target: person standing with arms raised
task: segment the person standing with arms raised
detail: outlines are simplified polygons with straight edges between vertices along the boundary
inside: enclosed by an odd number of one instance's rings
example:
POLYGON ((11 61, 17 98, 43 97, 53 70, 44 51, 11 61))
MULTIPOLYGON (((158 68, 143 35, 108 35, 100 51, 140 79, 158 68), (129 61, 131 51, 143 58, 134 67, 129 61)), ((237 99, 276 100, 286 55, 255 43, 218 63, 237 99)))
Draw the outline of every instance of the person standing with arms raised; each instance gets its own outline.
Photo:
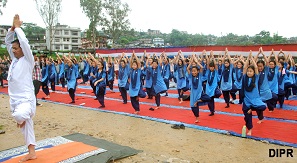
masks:
POLYGON ((23 158, 19 161, 22 162, 37 158, 35 152, 35 146, 36 144, 32 118, 35 114, 36 110, 36 100, 34 92, 33 80, 32 79, 34 64, 34 58, 30 49, 30 46, 26 37, 24 33, 21 28, 22 22, 16 13, 13 20, 13 26, 9 29, 5 39, 6 46, 10 56, 12 59, 12 63, 9 69, 8 80, 8 91, 10 98, 10 103, 12 115, 17 123, 17 127, 20 127, 23 134, 24 134, 26 145, 28 147, 29 153, 23 158), (16 34, 18 39, 14 41, 14 35, 16 34))

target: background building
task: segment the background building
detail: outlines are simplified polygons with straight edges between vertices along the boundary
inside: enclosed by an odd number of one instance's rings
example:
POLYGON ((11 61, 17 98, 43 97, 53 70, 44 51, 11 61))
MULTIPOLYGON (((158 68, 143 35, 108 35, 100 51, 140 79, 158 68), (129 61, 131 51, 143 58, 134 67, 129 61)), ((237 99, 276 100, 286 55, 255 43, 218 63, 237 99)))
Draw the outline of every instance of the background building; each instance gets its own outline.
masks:
POLYGON ((161 34, 160 30, 154 30, 148 29, 147 33, 150 35, 157 35, 161 34))
POLYGON ((109 37, 103 32, 99 31, 97 34, 96 40, 96 44, 94 48, 91 40, 87 38, 87 30, 86 30, 82 32, 81 43, 82 46, 80 46, 84 49, 91 49, 98 48, 102 49, 107 48, 108 42, 109 37))
POLYGON ((7 32, 8 31, 4 28, 1 28, 0 26, 0 44, 5 44, 5 39, 7 32))
MULTIPOLYGON (((55 51, 60 51, 77 50, 81 48, 81 29, 79 28, 70 27, 66 25, 61 25, 58 23, 55 27, 54 36, 52 42, 52 50, 55 51)), ((46 34, 46 41, 47 49, 50 49, 50 41, 49 32, 47 29, 46 34)))
POLYGON ((153 41, 154 46, 157 47, 163 47, 164 45, 164 39, 160 38, 154 38, 153 41))

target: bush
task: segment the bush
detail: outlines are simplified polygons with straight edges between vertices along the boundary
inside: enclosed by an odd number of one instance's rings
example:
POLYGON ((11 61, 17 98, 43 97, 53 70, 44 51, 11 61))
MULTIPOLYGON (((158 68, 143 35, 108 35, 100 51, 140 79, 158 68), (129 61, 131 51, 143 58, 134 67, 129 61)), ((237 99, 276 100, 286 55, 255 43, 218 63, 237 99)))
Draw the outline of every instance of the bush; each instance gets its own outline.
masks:
POLYGON ((2 57, 4 55, 8 56, 9 55, 7 49, 5 48, 0 48, 0 56, 2 57))

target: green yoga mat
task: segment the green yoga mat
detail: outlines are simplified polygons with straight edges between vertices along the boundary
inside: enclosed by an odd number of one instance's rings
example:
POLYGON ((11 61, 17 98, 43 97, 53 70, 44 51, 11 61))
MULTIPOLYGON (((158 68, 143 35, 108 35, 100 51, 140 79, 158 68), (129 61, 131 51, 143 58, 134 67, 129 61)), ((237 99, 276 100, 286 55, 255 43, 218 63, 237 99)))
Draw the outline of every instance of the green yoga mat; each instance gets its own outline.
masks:
POLYGON ((143 151, 139 150, 137 150, 126 146, 122 146, 102 139, 98 139, 90 136, 78 133, 73 134, 64 136, 63 137, 65 138, 73 141, 82 142, 86 144, 101 148, 107 150, 107 152, 101 153, 102 154, 92 156, 81 161, 78 163, 95 163, 93 162, 100 163, 104 163, 135 155, 143 151))

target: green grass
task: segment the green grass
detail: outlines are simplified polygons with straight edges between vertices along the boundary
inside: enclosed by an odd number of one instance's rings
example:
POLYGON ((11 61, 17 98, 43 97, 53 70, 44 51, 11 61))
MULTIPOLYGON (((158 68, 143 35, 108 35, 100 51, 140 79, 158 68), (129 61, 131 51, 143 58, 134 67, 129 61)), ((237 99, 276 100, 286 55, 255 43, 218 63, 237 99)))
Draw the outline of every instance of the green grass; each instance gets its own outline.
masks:
POLYGON ((0 130, 3 130, 3 125, 0 125, 0 130))

